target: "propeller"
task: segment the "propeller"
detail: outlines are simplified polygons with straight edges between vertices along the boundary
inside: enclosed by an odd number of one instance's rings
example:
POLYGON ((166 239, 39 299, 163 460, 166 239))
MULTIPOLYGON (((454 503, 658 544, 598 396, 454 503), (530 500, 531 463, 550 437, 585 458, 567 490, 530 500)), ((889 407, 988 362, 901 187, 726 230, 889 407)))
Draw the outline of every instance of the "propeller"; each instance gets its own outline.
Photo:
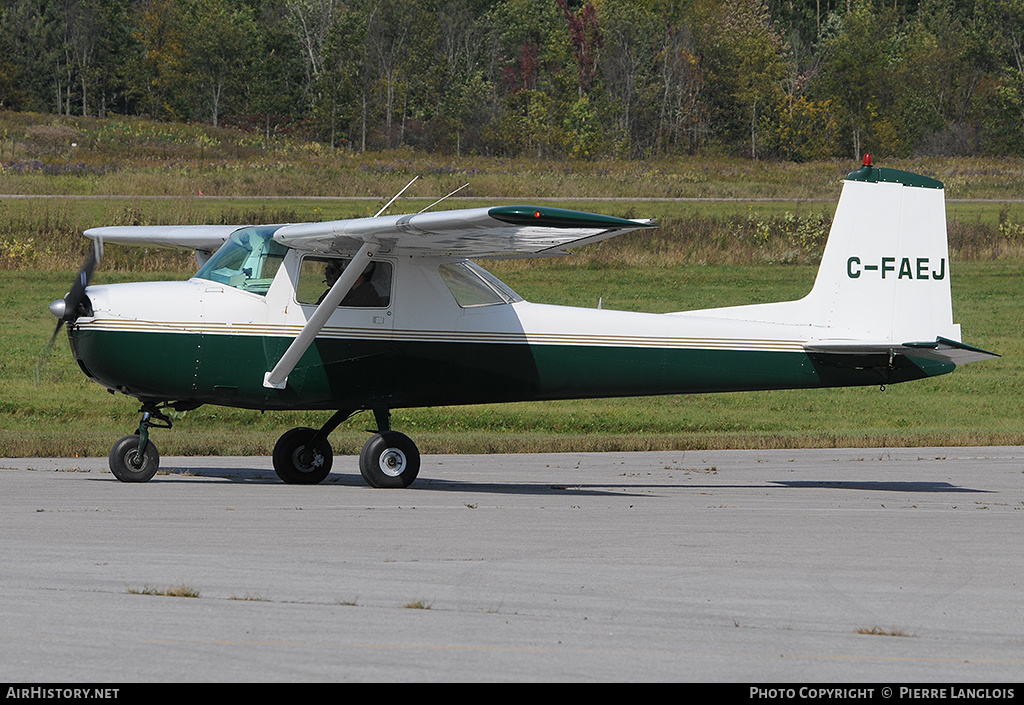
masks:
POLYGON ((102 255, 102 241, 97 238, 94 242, 94 247, 90 252, 72 284, 70 290, 63 298, 53 301, 49 306, 49 310, 58 320, 52 336, 43 354, 35 367, 35 380, 38 384, 40 373, 48 358, 60 331, 66 323, 73 323, 81 313, 81 306, 86 301, 85 290, 102 255))

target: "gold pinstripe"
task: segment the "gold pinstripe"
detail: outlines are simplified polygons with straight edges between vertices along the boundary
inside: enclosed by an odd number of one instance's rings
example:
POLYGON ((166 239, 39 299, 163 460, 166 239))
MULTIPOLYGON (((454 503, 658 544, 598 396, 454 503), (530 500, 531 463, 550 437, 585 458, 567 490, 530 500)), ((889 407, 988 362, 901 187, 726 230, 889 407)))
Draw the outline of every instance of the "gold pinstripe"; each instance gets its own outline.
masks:
MULTIPOLYGON (((770 339, 742 339, 695 337, 518 332, 399 330, 383 328, 332 327, 327 325, 317 337, 324 339, 345 339, 413 342, 518 344, 650 348, 773 351, 800 352, 804 350, 804 342, 796 340, 770 339)), ((84 330, 94 330, 153 333, 294 337, 302 330, 302 325, 278 325, 181 321, 152 321, 121 319, 95 319, 91 321, 79 321, 78 327, 84 330)))

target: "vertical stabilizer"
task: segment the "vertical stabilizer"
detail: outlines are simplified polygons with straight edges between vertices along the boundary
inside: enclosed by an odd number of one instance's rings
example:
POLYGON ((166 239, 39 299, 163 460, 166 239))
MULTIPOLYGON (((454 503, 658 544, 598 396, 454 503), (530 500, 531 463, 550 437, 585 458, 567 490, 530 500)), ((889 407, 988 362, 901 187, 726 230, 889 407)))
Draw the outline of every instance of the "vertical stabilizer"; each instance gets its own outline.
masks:
POLYGON ((940 337, 960 341, 959 327, 953 323, 943 185, 939 181, 908 172, 870 166, 870 159, 865 157, 865 166, 847 176, 814 286, 803 303, 812 323, 828 327, 828 337, 897 342, 933 341, 940 337))

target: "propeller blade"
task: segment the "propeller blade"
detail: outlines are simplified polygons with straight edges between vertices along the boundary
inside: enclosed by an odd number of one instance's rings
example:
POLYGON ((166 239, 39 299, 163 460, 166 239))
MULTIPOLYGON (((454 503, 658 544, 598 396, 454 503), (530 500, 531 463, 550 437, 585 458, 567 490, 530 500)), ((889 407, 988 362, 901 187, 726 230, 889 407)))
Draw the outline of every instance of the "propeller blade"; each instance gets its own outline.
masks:
POLYGON ((63 299, 58 299, 49 305, 49 310, 58 320, 50 341, 36 364, 34 372, 35 381, 38 385, 41 372, 49 357, 58 335, 65 323, 72 323, 79 317, 79 309, 85 298, 85 291, 98 263, 102 256, 102 243, 101 239, 95 239, 93 247, 73 282, 70 290, 63 299))
POLYGON ((99 260, 100 249, 98 245, 90 253, 73 283, 69 292, 64 298, 65 304, 62 319, 67 322, 73 322, 78 316, 78 308, 85 298, 85 290, 99 260))

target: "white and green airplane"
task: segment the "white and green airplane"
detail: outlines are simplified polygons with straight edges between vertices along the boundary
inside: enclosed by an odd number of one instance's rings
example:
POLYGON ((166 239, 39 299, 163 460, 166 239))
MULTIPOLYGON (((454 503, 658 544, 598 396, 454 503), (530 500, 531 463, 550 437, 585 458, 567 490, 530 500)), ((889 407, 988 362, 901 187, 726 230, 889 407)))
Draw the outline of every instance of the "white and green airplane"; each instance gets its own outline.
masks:
POLYGON ((66 325, 74 357, 86 375, 112 392, 135 396, 142 404, 139 430, 115 443, 109 467, 121 481, 148 481, 160 462, 149 428, 170 426, 166 410, 186 410, 209 404, 258 409, 324 410, 336 412, 318 429, 294 428, 280 437, 273 454, 274 469, 285 483, 320 483, 333 467, 329 433, 356 411, 372 410, 378 428, 360 452, 360 474, 373 487, 407 487, 419 473, 419 453, 411 439, 389 427, 391 408, 521 401, 890 384, 948 373, 958 365, 996 356, 961 342, 960 326, 953 323, 943 187, 939 181, 907 172, 875 167, 866 165, 847 176, 813 289, 801 300, 663 314, 566 307, 527 302, 471 259, 554 255, 654 223, 545 207, 503 206, 272 226, 101 227, 84 233, 96 241, 181 247, 194 249, 201 267, 189 281, 87 286, 97 256, 91 256, 71 291, 49 308, 66 325))

